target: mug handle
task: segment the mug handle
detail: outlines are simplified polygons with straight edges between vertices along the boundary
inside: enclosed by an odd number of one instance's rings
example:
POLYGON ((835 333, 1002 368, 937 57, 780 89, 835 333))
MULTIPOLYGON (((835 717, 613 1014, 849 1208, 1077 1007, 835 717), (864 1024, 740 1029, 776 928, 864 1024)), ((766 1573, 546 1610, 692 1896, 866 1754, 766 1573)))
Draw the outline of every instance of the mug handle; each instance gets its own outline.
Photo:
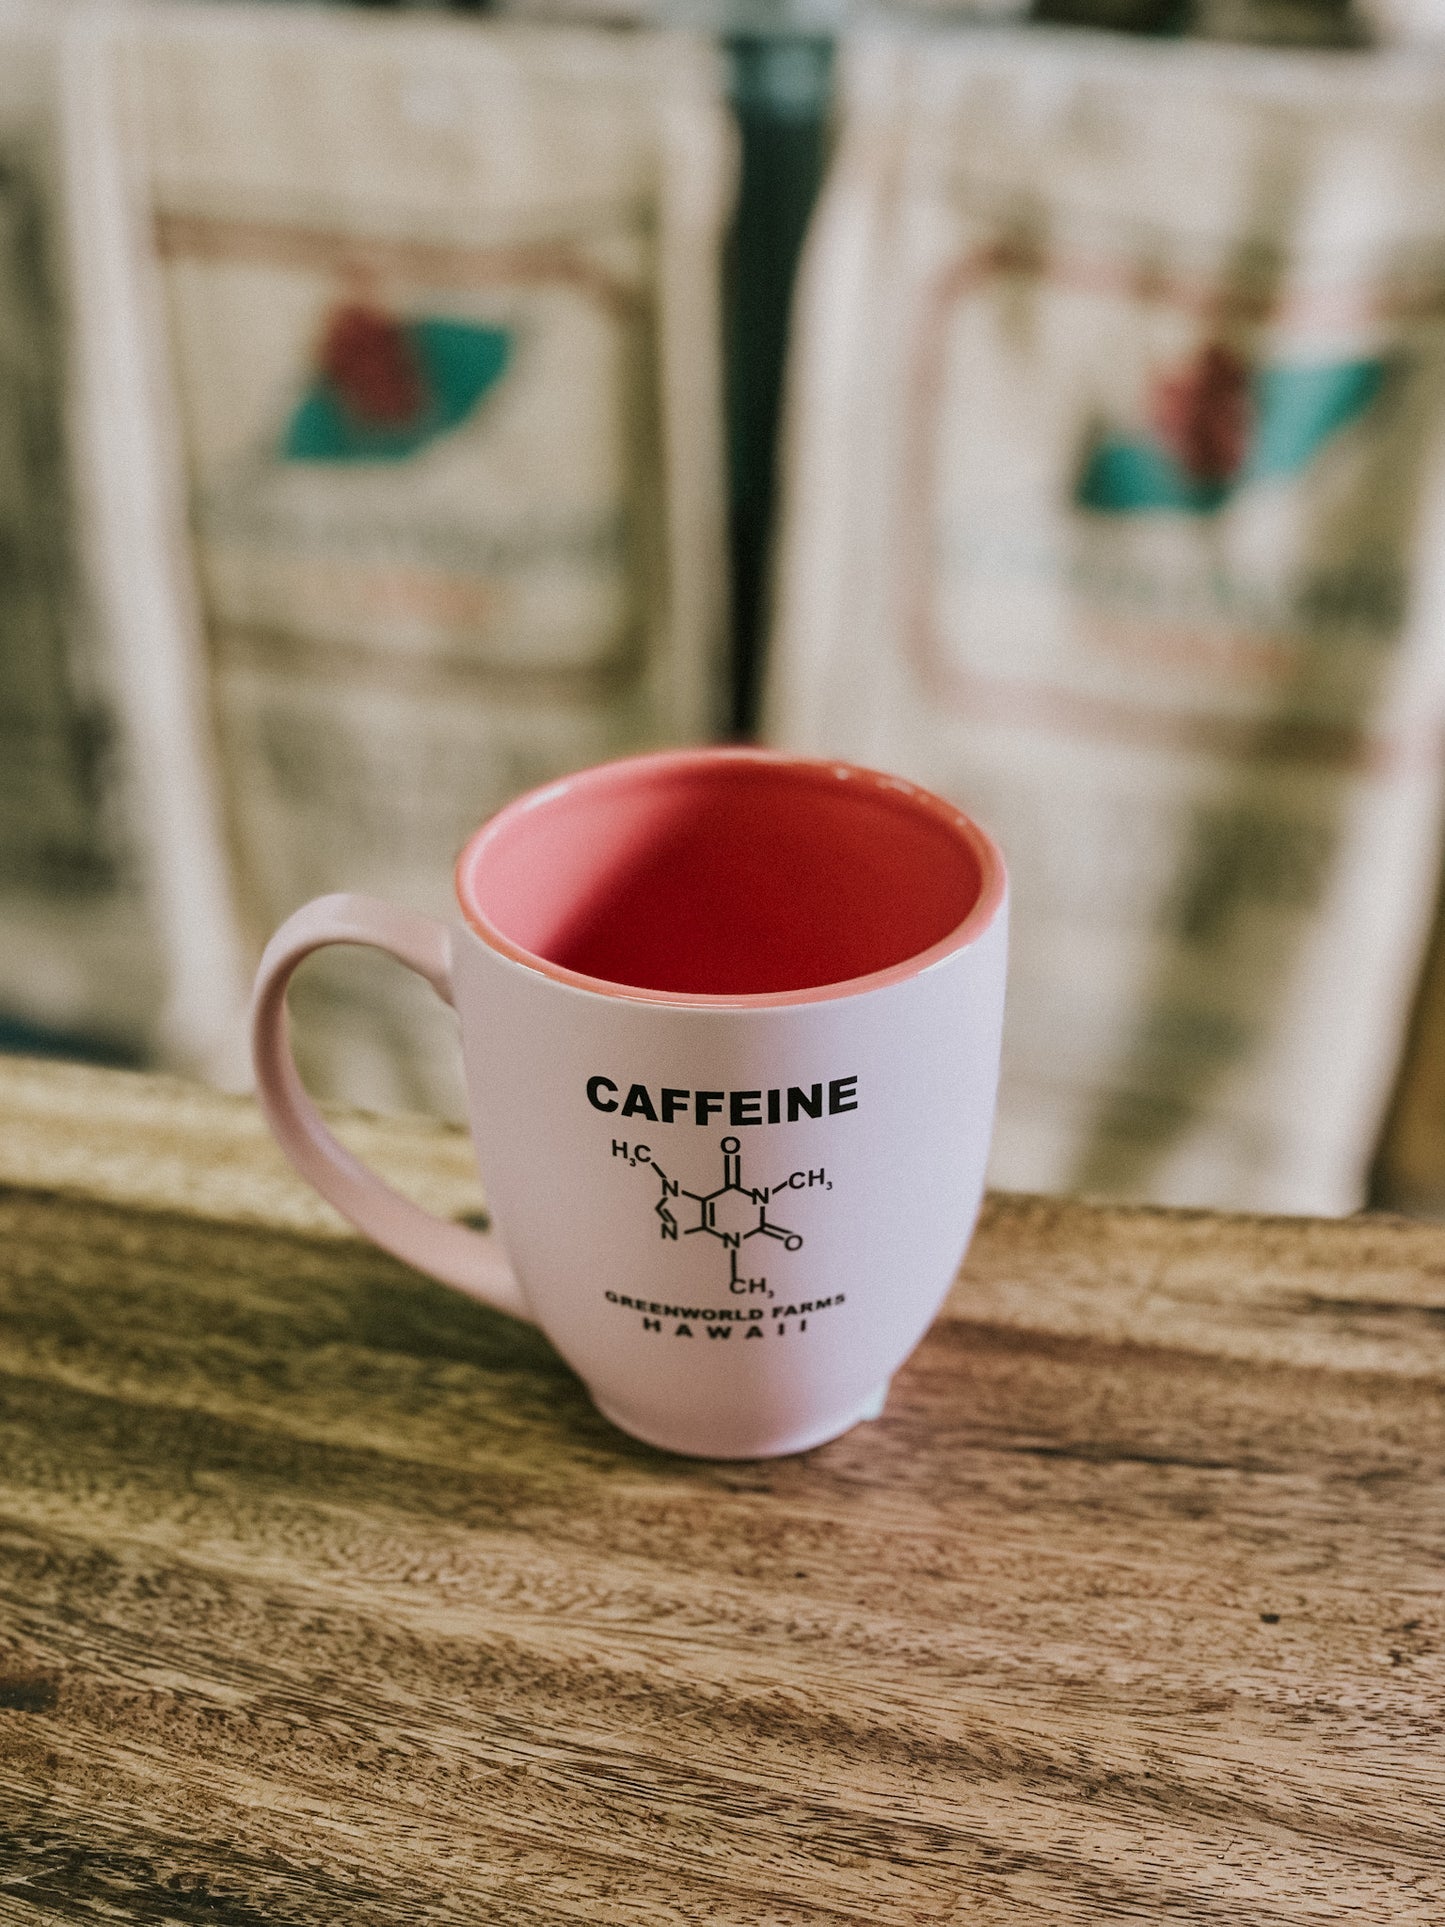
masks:
POLYGON ((402 1260, 496 1309, 533 1323, 519 1287, 493 1239, 429 1213, 378 1178, 335 1138, 302 1084, 290 1045, 286 992, 292 974, 307 955, 332 944, 366 945, 381 950, 423 977, 444 1001, 456 1008, 452 974, 452 931, 438 920, 359 893, 337 893, 315 899, 299 909, 277 929, 263 952, 253 994, 250 1035, 258 1098, 271 1129, 292 1165, 322 1196, 374 1242, 402 1260))

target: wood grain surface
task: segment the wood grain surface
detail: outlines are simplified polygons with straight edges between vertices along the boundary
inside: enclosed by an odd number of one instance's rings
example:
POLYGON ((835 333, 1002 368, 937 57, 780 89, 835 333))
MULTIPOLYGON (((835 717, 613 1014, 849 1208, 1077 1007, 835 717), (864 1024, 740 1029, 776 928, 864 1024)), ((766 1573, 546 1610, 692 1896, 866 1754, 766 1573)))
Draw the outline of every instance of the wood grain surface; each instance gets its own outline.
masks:
MULTIPOLYGON (((1264 1221, 995 1199, 943 1318, 895 1384, 884 1419, 795 1461, 713 1467, 664 1457, 613 1432, 538 1335, 413 1275, 352 1239, 281 1170, 247 1105, 137 1078, 6 1065, 0 1077, 0 1919, 317 1927, 401 1922, 832 1927, 832 1923, 1445 1922, 1445 1232, 1389 1220, 1264 1221)), ((477 1209, 464 1140, 441 1129, 358 1120, 353 1140, 434 1203, 477 1209)))

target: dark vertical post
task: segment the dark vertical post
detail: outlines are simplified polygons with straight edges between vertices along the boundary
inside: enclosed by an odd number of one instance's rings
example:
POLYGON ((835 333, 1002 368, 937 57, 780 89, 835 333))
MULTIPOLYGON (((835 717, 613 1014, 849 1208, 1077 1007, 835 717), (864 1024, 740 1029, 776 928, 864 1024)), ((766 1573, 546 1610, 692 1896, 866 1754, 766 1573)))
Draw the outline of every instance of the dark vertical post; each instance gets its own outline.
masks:
POLYGON ((737 215, 727 259, 724 329, 730 486, 732 595, 735 653, 732 730, 744 737, 755 727, 766 613, 769 548, 773 522, 775 459, 792 287, 797 263, 822 172, 832 67, 832 44, 823 38, 794 35, 738 36, 728 38, 732 101, 740 132, 741 164, 737 215))

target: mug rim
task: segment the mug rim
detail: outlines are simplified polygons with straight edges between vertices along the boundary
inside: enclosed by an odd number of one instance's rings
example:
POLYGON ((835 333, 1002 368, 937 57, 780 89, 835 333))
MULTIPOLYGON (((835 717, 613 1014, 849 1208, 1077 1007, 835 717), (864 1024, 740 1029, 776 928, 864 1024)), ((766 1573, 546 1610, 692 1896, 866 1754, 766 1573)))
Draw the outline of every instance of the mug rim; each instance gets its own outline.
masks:
POLYGON ((563 776, 511 799, 470 834, 456 858, 453 875, 457 901, 470 931, 491 949, 518 965, 568 987, 621 1001, 686 1008, 748 1010, 792 1008, 860 995, 911 980, 977 941, 994 923, 1007 895, 1007 869, 999 846, 971 817, 935 793, 900 776, 840 760, 750 745, 706 745, 613 759, 563 776), (526 948, 497 928, 468 893, 472 872, 487 843, 518 818, 580 788, 594 788, 653 770, 660 776, 725 765, 760 765, 815 777, 826 775, 908 803, 967 844, 979 867, 979 891, 969 911, 953 929, 927 947, 884 969, 834 982, 785 991, 752 993, 701 993, 630 985, 576 971, 526 948))

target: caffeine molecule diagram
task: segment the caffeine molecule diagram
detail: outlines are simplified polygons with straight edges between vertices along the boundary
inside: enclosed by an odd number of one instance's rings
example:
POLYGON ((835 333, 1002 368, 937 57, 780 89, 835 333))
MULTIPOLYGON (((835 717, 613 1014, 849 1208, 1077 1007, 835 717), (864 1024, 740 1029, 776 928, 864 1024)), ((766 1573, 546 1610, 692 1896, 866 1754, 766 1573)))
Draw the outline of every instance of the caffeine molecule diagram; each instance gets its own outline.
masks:
POLYGON ((748 1278, 738 1270, 738 1252, 745 1242, 758 1237, 780 1241, 787 1252, 803 1247, 804 1235, 773 1222, 768 1215, 769 1203, 780 1190, 811 1188, 816 1185, 832 1189, 824 1170, 797 1171, 779 1185, 752 1189, 742 1184, 740 1140, 734 1135, 722 1138, 723 1183, 707 1194, 683 1189, 679 1180, 671 1179, 652 1157, 649 1146, 613 1140, 613 1156, 623 1156, 630 1165, 649 1164, 660 1182, 660 1195, 654 1207, 663 1240, 702 1234, 715 1238, 729 1251, 729 1287, 735 1292, 767 1289, 766 1277, 748 1278), (682 1225, 679 1214, 696 1220, 682 1225), (681 1199, 687 1199, 694 1210, 682 1206, 681 1199))

